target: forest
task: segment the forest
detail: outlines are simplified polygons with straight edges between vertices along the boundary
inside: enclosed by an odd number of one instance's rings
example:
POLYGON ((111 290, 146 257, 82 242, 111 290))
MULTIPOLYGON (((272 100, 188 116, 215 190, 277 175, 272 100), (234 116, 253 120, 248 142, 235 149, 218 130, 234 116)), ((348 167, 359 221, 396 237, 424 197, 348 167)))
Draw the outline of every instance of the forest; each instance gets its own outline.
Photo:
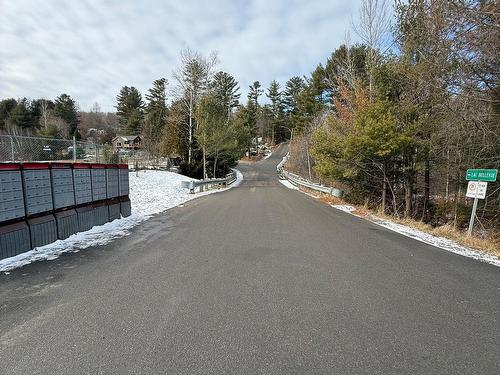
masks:
MULTIPOLYGON (((467 184, 465 177, 467 168, 500 168, 499 77, 499 50, 500 34, 498 1, 395 1, 392 19, 388 2, 365 0, 361 9, 358 22, 352 27, 363 43, 345 44, 336 49, 326 61, 318 65, 308 77, 290 79, 286 84, 279 113, 274 119, 283 121, 294 130, 289 166, 295 173, 344 189, 348 201, 388 215, 414 220, 459 231, 466 228, 471 210, 471 199, 464 197, 467 184), (296 92, 291 101, 289 92, 296 92)), ((479 202, 476 235, 499 238, 500 210, 500 186, 498 182, 489 184, 486 199, 479 202)))
MULTIPOLYGON (((115 134, 143 135, 145 150, 153 157, 179 156, 181 162, 181 172, 199 178, 221 176, 245 154, 251 157, 258 138, 272 145, 290 140, 290 170, 307 178, 337 187, 345 191, 345 200, 388 215, 421 221, 436 226, 447 225, 458 231, 466 228, 472 202, 465 196, 467 168, 500 168, 500 93, 499 89, 500 11, 497 0, 413 0, 405 1, 363 0, 358 16, 347 34, 345 43, 335 48, 328 59, 318 64, 309 75, 292 77, 285 82, 271 81, 265 89, 257 79, 248 89, 246 100, 242 100, 238 80, 229 73, 218 70, 219 58, 215 52, 207 55, 188 49, 181 51, 180 64, 168 78, 158 78, 144 95, 134 86, 123 86, 116 97, 116 113, 101 113, 97 102, 90 112, 79 111, 76 102, 66 93, 53 100, 7 99, 0 101, 0 132, 67 138, 73 136, 108 144, 115 134), (356 36, 357 43, 349 43, 351 33, 356 36), (93 134, 88 129, 100 129, 99 135, 93 134)), ((489 183, 487 197, 479 204, 477 234, 499 236, 500 216, 500 183, 489 183)))

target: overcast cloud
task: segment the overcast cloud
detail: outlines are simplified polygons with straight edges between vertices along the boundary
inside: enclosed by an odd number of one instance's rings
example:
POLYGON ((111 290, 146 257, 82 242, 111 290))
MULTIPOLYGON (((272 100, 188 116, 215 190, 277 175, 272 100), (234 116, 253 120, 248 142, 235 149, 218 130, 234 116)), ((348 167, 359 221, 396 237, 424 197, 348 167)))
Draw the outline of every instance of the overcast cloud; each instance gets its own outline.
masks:
MULTIPOLYGON (((116 95, 122 85, 136 86, 144 93, 154 79, 165 77, 172 82, 171 73, 178 63, 180 50, 185 46, 207 54, 213 50, 218 51, 220 62, 219 69, 227 71, 237 78, 245 96, 247 86, 256 79, 266 87, 273 78, 283 83, 291 76, 309 74, 319 62, 324 62, 331 52, 343 42, 352 19, 356 16, 360 0, 205 0, 201 1, 181 0, 174 1, 90 0, 0 0, 0 97, 54 98, 64 91, 75 98, 83 110, 87 110, 97 101, 104 111, 113 111, 116 95)), ((352 42, 356 36, 351 33, 352 42)))

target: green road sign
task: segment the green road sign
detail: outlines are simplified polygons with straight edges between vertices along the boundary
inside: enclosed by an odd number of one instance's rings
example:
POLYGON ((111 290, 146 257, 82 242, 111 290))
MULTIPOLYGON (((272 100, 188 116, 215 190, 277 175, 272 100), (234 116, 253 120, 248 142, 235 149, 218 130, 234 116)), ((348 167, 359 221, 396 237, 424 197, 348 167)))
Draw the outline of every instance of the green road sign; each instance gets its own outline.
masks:
POLYGON ((484 181, 488 181, 492 182, 496 181, 497 175, 497 170, 495 169, 468 169, 466 173, 466 180, 484 181))

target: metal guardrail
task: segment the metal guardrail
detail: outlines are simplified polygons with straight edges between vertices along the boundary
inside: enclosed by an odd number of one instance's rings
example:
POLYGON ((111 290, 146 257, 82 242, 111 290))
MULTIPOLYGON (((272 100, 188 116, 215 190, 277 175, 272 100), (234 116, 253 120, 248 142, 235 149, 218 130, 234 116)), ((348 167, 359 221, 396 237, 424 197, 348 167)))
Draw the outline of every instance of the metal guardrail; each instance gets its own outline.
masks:
POLYGON ((314 183, 297 175, 292 173, 284 170, 281 165, 280 170, 280 174, 294 184, 298 185, 317 191, 332 195, 336 197, 341 198, 343 194, 342 190, 332 187, 325 186, 320 184, 314 183))
POLYGON ((200 188, 200 192, 205 190, 209 190, 213 188, 221 188, 226 187, 231 184, 235 182, 237 178, 236 173, 234 171, 227 174, 224 178, 210 179, 194 181, 182 181, 181 186, 189 189, 191 194, 194 194, 196 188, 200 188))

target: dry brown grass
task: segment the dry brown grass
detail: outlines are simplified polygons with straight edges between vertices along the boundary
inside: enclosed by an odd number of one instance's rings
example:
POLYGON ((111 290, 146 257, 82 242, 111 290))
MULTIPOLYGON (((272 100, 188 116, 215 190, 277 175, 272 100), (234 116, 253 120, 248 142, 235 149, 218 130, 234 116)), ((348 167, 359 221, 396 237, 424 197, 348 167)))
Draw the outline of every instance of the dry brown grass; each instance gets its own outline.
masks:
MULTIPOLYGON (((438 227, 433 227, 420 221, 398 218, 384 214, 379 211, 374 211, 370 210, 365 206, 353 206, 356 208, 353 212, 354 215, 370 220, 370 217, 374 216, 407 226, 435 236, 447 238, 452 240, 464 246, 490 254, 500 258, 500 234, 491 233, 483 238, 475 236, 469 236, 464 232, 457 230, 450 225, 446 225, 438 227)), ((336 204, 349 204, 343 200, 329 195, 320 193, 307 189, 301 189, 312 195, 317 196, 320 200, 329 205, 336 204)))
POLYGON ((491 234, 484 238, 480 238, 475 236, 467 236, 466 233, 457 231, 450 225, 444 225, 436 228, 432 228, 431 234, 438 236, 445 237, 453 240, 462 245, 476 249, 481 250, 494 255, 500 258, 500 239, 491 234))

